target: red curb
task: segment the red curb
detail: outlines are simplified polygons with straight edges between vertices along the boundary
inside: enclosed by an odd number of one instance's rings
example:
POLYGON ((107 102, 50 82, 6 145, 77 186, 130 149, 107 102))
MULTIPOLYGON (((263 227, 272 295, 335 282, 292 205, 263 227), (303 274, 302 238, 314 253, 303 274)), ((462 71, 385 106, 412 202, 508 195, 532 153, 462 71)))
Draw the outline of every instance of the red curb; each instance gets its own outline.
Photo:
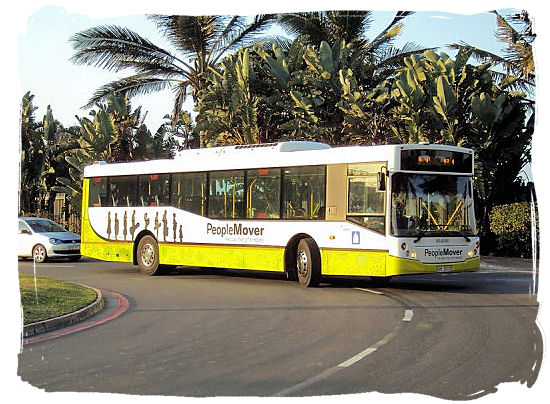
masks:
POLYGON ((25 339, 22 344, 27 345, 33 343, 40 342, 56 338, 74 333, 80 331, 105 323, 114 319, 118 317, 126 311, 129 307, 129 303, 127 299, 123 296, 115 292, 102 290, 103 293, 107 293, 113 296, 117 299, 119 305, 115 311, 108 316, 84 325, 76 326, 66 330, 58 332, 55 332, 43 337, 31 338, 25 339))

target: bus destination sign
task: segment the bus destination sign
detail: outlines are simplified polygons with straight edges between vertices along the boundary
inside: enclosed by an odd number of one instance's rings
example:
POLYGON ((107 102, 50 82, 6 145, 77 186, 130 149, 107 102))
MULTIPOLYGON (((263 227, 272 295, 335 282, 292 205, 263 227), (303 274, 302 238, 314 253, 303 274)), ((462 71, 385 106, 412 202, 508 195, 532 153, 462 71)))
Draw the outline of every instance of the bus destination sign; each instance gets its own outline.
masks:
POLYGON ((405 150, 401 150, 401 170, 420 171, 451 172, 462 172, 467 173, 472 171, 472 155, 468 153, 444 150, 424 149, 409 149, 405 150))

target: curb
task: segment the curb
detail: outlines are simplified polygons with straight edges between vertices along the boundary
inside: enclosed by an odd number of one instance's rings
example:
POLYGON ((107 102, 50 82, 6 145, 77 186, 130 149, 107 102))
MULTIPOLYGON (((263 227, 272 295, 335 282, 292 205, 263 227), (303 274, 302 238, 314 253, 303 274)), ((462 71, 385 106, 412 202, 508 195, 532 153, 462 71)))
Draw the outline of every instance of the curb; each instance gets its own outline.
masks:
POLYGON ((63 328, 81 322, 97 313, 103 309, 105 304, 102 292, 100 290, 84 285, 80 285, 96 291, 97 297, 95 301, 87 306, 75 312, 58 317, 38 322, 28 324, 23 327, 23 337, 25 338, 63 328))

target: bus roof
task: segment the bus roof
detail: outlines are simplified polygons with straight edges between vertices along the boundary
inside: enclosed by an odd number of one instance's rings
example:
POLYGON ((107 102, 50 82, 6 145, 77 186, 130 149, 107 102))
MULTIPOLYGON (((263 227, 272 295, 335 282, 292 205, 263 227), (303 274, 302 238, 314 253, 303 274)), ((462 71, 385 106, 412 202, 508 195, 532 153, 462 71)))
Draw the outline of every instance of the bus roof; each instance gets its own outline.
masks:
POLYGON ((353 163, 373 161, 388 162, 388 169, 393 169, 401 149, 430 149, 472 153, 471 149, 448 145, 424 144, 405 144, 389 145, 332 147, 323 143, 299 141, 284 142, 250 145, 244 145, 182 150, 172 159, 163 159, 133 162, 106 163, 102 162, 84 167, 84 177, 114 176, 144 174, 157 174, 177 172, 193 172, 273 167, 306 166, 345 163, 353 163))

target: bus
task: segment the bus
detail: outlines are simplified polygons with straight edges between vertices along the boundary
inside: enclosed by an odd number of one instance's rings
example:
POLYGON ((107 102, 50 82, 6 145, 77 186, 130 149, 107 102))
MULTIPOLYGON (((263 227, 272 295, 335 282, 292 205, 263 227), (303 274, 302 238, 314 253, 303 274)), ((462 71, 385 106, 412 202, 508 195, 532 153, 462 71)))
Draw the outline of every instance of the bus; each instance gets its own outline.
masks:
POLYGON ((318 142, 292 141, 275 143, 183 150, 171 159, 106 164, 101 162, 85 167, 82 192, 81 255, 101 260, 133 263, 144 275, 155 275, 173 266, 186 266, 278 272, 306 287, 315 286, 333 276, 369 277, 374 284, 385 285, 393 276, 410 274, 453 273, 479 270, 480 247, 475 224, 472 181, 474 159, 472 150, 448 145, 416 144, 334 147, 318 142))

